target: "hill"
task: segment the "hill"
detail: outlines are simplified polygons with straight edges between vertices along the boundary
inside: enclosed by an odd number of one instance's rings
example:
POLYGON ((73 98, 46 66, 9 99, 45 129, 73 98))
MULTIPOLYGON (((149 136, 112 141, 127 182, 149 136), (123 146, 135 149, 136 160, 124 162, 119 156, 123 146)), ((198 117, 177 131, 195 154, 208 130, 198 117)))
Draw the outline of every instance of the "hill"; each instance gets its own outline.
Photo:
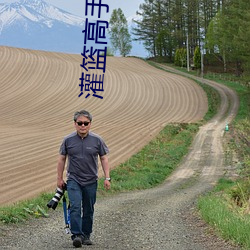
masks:
MULTIPOLYGON (((202 119, 207 110, 207 99, 203 90, 191 80, 153 68, 143 61, 135 58, 126 58, 108 57, 104 85, 103 100, 92 96, 86 99, 78 96, 80 92, 79 80, 82 70, 80 66, 82 57, 78 55, 20 49, 1 46, 0 51, 0 107, 0 132, 0 180, 1 186, 0 205, 14 202, 25 198, 34 196, 43 191, 54 190, 56 185, 56 166, 59 147, 64 136, 74 130, 73 121, 73 113, 78 110, 83 109, 89 110, 93 115, 92 130, 104 138, 110 149, 110 163, 113 168, 139 150, 161 130, 169 122, 193 122, 202 119)), ((90 72, 95 74, 95 69, 90 72)))

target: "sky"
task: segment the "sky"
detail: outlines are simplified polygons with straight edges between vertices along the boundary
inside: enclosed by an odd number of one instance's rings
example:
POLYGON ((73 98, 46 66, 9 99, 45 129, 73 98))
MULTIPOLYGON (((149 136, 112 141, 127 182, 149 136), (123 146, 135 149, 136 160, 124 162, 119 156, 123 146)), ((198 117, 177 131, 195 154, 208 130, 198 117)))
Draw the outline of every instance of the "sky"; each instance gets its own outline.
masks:
MULTIPOLYGON (((109 20, 113 10, 116 9, 121 8, 126 18, 127 18, 136 14, 136 11, 140 10, 139 9, 139 5, 145 1, 143 0, 102 0, 102 4, 108 4, 109 6, 109 13, 106 14, 106 9, 102 8, 101 16, 100 20, 109 20)), ((43 0, 57 7, 73 14, 81 17, 85 17, 85 0, 43 0)), ((7 3, 18 2, 18 0, 0 0, 0 3, 7 3)), ((87 17, 90 17, 90 9, 89 7, 89 12, 87 17)), ((99 0, 95 0, 96 3, 99 3, 99 0)), ((91 2, 91 0, 87 1, 91 2)), ((97 8, 96 11, 97 13, 97 8)))

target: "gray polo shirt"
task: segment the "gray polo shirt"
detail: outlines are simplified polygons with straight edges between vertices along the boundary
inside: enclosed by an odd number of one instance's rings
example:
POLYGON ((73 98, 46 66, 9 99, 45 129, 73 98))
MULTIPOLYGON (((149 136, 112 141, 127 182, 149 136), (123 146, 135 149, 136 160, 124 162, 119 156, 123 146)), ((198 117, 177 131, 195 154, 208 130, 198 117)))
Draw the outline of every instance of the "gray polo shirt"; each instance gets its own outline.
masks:
POLYGON ((109 150, 102 138, 98 135, 94 133, 90 132, 86 137, 82 139, 77 133, 78 132, 74 132, 69 135, 65 137, 61 145, 59 153, 68 157, 67 172, 67 179, 70 180, 72 179, 78 182, 82 186, 90 184, 94 182, 98 179, 98 155, 101 156, 106 155, 109 151, 109 150))

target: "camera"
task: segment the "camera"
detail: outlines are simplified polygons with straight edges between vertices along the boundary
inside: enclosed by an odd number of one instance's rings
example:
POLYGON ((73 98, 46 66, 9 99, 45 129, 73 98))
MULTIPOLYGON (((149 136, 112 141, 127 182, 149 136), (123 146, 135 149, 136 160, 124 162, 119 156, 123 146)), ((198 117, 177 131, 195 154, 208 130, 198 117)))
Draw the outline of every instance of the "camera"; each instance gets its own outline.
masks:
POLYGON ((49 202, 47 205, 48 208, 51 208, 55 210, 62 196, 63 196, 66 189, 65 187, 62 189, 61 189, 57 187, 56 192, 54 196, 49 202))

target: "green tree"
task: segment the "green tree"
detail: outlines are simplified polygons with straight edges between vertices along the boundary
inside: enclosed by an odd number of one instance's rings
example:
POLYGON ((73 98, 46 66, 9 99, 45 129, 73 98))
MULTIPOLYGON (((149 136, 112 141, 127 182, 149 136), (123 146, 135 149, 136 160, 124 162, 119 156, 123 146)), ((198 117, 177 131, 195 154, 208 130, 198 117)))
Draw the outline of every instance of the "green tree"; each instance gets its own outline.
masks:
POLYGON ((156 14, 154 10, 154 3, 153 5, 154 0, 145 0, 145 3, 139 5, 139 11, 137 11, 137 15, 139 16, 138 20, 133 20, 136 25, 137 26, 133 28, 133 34, 137 37, 133 40, 139 41, 143 41, 143 44, 146 50, 155 57, 157 56, 156 42, 157 36, 157 31, 156 14))
POLYGON ((237 29, 234 35, 233 39, 235 52, 234 57, 236 60, 236 74, 239 75, 242 73, 249 79, 250 79, 250 48, 249 44, 250 30, 250 4, 249 0, 232 0, 232 3, 230 7, 231 15, 235 16, 234 17, 234 23, 231 23, 232 26, 236 24, 237 25, 237 29))
POLYGON ((182 67, 187 67, 187 49, 185 48, 181 48, 180 51, 181 66, 182 67))
POLYGON ((171 21, 170 8, 172 5, 172 0, 145 0, 145 2, 139 6, 140 10, 136 13, 140 17, 138 20, 134 20, 136 27, 133 28, 133 33, 137 38, 134 40, 139 40, 143 41, 144 46, 149 52, 154 57, 160 58, 164 58, 168 57, 172 62, 172 57, 174 53, 174 47, 176 47, 176 44, 174 44, 174 38, 171 32, 173 28, 173 24, 171 21))
POLYGON ((194 51, 195 47, 200 46, 201 40, 203 40, 210 21, 221 7, 225 0, 145 0, 143 4, 141 4, 137 13, 140 17, 138 20, 134 21, 137 26, 132 30, 137 40, 143 41, 144 47, 155 57, 168 57, 169 61, 173 61, 175 54, 175 48, 181 48, 187 46, 187 38, 188 38, 190 57, 194 56, 194 51))
POLYGON ((200 69, 201 67, 201 52, 199 47, 197 46, 195 49, 193 61, 194 61, 194 65, 196 69, 200 69))
POLYGON ((176 49, 175 54, 174 60, 174 64, 177 66, 181 66, 180 54, 180 50, 178 49, 176 49))
POLYGON ((177 48, 175 54, 174 62, 176 66, 185 67, 187 66, 187 52, 186 48, 177 48))
POLYGON ((222 56, 224 63, 224 70, 227 70, 227 62, 234 63, 235 67, 234 68, 236 76, 240 76, 245 70, 245 74, 250 72, 250 56, 249 39, 250 31, 249 27, 250 21, 250 5, 248 0, 228 0, 223 6, 220 11, 214 19, 210 23, 206 38, 208 48, 209 48, 212 53, 218 53, 222 56))
POLYGON ((120 54, 125 57, 125 56, 129 54, 132 48, 131 36, 130 35, 128 30, 128 26, 127 21, 121 9, 119 8, 113 10, 109 23, 109 30, 111 43, 114 50, 115 51, 119 51, 120 54))
POLYGON ((206 47, 210 52, 211 53, 216 55, 220 55, 223 61, 224 67, 224 72, 228 71, 227 70, 227 51, 230 51, 230 43, 227 42, 229 38, 226 35, 224 31, 223 24, 224 23, 223 18, 222 12, 219 12, 211 21, 208 28, 206 35, 206 47))

